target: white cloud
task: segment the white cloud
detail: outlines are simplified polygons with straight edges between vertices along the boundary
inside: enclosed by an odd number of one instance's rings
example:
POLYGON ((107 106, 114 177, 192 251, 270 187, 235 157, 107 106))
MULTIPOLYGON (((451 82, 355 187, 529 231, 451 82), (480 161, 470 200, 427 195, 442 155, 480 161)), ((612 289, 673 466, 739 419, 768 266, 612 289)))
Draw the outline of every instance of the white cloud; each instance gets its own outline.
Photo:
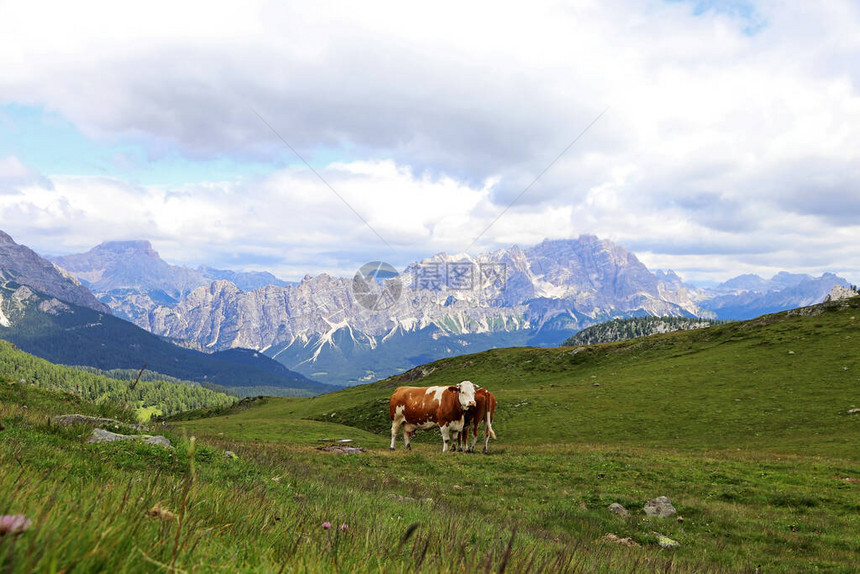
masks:
POLYGON ((14 155, 9 155, 4 157, 0 156, 0 195, 7 194, 16 194, 20 193, 17 188, 22 185, 34 182, 38 182, 43 185, 50 186, 50 182, 44 178, 39 173, 25 165, 19 158, 14 155))
MULTIPOLYGON (((857 162, 860 157, 860 7, 851 0, 790 4, 765 1, 695 14, 693 2, 655 2, 635 4, 618 1, 528 4, 438 2, 420 5, 388 2, 287 5, 262 1, 243 5, 152 2, 135 8, 114 3, 3 3, 0 9, 0 103, 16 102, 56 111, 89 136, 109 142, 134 141, 154 157, 173 152, 187 158, 252 157, 280 167, 294 156, 254 114, 257 110, 293 147, 320 167, 322 175, 393 249, 393 259, 467 247, 603 108, 608 113, 485 233, 476 248, 486 249, 588 232, 617 240, 659 266, 687 270, 688 278, 754 269, 835 270, 860 278, 860 259, 843 245, 860 223, 857 162)), ((179 189, 135 186, 121 179, 50 173, 40 180, 25 172, 26 157, 0 159, 0 180, 23 197, 2 199, 3 228, 29 235, 70 233, 66 245, 85 249, 106 238, 149 237, 176 261, 270 265, 294 276, 306 260, 307 272, 351 266, 364 255, 388 249, 348 207, 305 168, 278 169, 258 181, 198 182, 179 189)))

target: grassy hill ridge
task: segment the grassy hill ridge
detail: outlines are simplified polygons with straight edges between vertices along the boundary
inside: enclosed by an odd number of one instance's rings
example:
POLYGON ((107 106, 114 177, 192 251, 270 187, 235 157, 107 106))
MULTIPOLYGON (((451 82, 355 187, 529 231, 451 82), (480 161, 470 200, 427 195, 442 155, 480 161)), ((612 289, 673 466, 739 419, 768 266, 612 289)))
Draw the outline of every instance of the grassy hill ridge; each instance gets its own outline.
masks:
POLYGON ((649 316, 624 319, 616 319, 585 328, 563 342, 561 346, 578 346, 621 341, 629 339, 681 330, 698 329, 722 323, 725 321, 685 317, 659 317, 649 316))

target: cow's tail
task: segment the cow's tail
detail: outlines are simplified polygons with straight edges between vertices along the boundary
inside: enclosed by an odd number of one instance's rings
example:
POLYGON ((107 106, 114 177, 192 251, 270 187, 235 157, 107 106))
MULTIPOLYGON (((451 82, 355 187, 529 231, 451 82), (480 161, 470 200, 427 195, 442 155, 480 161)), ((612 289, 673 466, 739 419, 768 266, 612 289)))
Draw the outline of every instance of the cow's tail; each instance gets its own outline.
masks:
POLYGON ((492 427, 492 416, 488 408, 486 415, 486 426, 488 431, 491 438, 496 439, 496 435, 492 427))

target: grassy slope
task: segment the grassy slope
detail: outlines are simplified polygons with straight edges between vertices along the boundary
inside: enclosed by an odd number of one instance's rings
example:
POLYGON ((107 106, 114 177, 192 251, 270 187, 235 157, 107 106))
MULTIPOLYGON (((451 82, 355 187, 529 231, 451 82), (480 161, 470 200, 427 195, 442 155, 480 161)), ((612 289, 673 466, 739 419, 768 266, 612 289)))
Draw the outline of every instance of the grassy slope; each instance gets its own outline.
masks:
POLYGON ((165 381, 155 376, 135 383, 133 378, 120 380, 85 370, 57 365, 17 349, 12 343, 0 339, 0 379, 7 378, 14 381, 23 381, 37 387, 71 393, 94 402, 107 401, 123 401, 135 407, 141 420, 148 420, 152 414, 171 414, 197 407, 233 404, 234 398, 222 393, 174 379, 165 381))
POLYGON ((118 571, 163 571, 170 562, 184 571, 280 571, 485 571, 507 571, 684 572, 751 572, 760 564, 766 572, 854 572, 860 547, 860 483, 860 461, 857 454, 858 416, 845 414, 858 400, 858 299, 813 317, 784 316, 585 349, 511 349, 446 360, 408 375, 311 399, 269 399, 210 418, 175 422, 167 432, 179 445, 173 453, 146 446, 85 444, 78 429, 64 431, 45 424, 43 413, 66 408, 15 394, 16 384, 0 396, 0 513, 25 512, 38 524, 18 538, 0 537, 0 569, 16 572, 70 568, 118 571), (419 386, 469 379, 489 387, 499 398, 496 428, 499 435, 488 456, 439 453, 439 439, 426 432, 411 453, 388 451, 386 403, 392 388, 413 377, 419 386), (669 495, 683 519, 644 519, 641 504, 657 495, 669 495), (347 437, 370 449, 364 454, 344 456, 317 451, 320 439, 347 437), (144 515, 158 501, 175 511, 186 508, 185 518, 162 521, 144 515), (608 532, 634 539, 641 549, 594 542, 608 532), (676 551, 660 549, 651 532, 667 534, 682 544, 676 551), (201 437, 192 471, 185 432, 201 437), (618 518, 605 509, 613 501, 631 509, 630 518, 618 518), (225 459, 223 449, 234 450, 239 460, 225 459), (321 529, 324 520, 335 524, 334 532, 321 529), (351 525, 347 534, 336 529, 341 522, 351 525))
MULTIPOLYGON (((474 355, 445 359, 383 381, 309 399, 273 399, 257 417, 277 420, 311 418, 345 424, 380 434, 372 446, 382 447, 389 441, 387 401, 394 387, 404 384, 423 386, 454 383, 467 379, 490 389, 498 399, 495 428, 502 444, 614 444, 707 451, 740 449, 761 452, 856 457, 860 417, 846 414, 849 409, 860 405, 857 389, 860 384, 860 297, 847 303, 817 308, 814 316, 784 313, 750 321, 591 347, 497 349, 474 355)), ((222 422, 185 423, 197 431, 222 422)), ((260 427, 260 439, 265 440, 266 427, 260 427)))

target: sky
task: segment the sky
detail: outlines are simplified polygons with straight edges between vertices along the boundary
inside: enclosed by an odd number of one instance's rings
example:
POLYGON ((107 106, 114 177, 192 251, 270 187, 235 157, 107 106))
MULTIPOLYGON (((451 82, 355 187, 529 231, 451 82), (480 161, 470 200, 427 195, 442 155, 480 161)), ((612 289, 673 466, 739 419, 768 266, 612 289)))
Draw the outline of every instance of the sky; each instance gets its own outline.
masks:
POLYGON ((324 272, 349 277, 366 261, 383 260, 399 268, 439 252, 472 254, 592 233, 626 247, 651 269, 673 269, 689 282, 708 285, 744 273, 835 273, 860 284, 860 5, 855 0, 814 2, 605 0, 562 2, 161 2, 0 2, 0 229, 44 256, 80 253, 109 240, 147 239, 170 264, 267 271, 289 281, 324 272))

